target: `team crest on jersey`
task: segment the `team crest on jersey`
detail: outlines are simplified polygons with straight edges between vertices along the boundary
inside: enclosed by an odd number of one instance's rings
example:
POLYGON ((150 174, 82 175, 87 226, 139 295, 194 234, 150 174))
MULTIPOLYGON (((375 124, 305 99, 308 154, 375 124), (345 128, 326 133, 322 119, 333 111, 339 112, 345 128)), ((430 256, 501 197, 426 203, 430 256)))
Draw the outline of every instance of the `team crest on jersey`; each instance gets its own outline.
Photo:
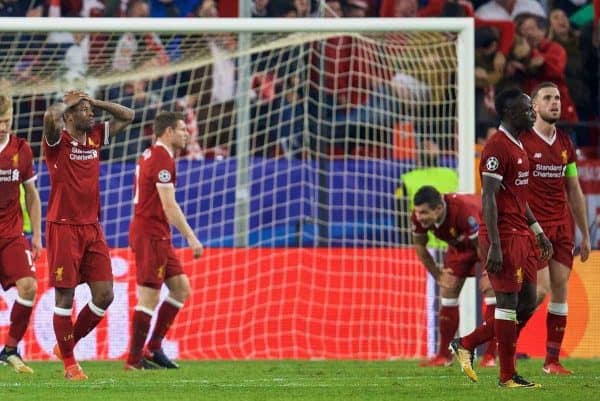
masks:
POLYGON ((452 237, 456 237, 457 233, 457 231, 455 227, 451 227, 449 231, 449 232, 452 237))
POLYGON ((96 145, 95 142, 90 138, 88 138, 89 147, 90 146, 96 148, 98 147, 97 143, 96 145))
POLYGON ((13 168, 17 168, 19 163, 19 154, 17 153, 12 156, 12 160, 13 168))
POLYGON ((499 162, 497 158, 493 156, 491 157, 489 157, 486 161, 486 169, 490 171, 496 171, 499 166, 499 162))
POLYGON ((566 164, 568 160, 567 154, 567 150, 563 150, 561 151, 561 155, 562 163, 565 164, 566 164))
POLYGON ((521 267, 518 267, 516 270, 515 275, 517 283, 520 284, 523 282, 523 272, 521 267))
POLYGON ((169 171, 165 169, 163 170, 161 170, 158 174, 158 180, 162 183, 168 183, 171 179, 171 175, 169 171))
POLYGON ((58 266, 55 270, 55 281, 62 281, 63 279, 63 275, 64 267, 62 266, 58 266))

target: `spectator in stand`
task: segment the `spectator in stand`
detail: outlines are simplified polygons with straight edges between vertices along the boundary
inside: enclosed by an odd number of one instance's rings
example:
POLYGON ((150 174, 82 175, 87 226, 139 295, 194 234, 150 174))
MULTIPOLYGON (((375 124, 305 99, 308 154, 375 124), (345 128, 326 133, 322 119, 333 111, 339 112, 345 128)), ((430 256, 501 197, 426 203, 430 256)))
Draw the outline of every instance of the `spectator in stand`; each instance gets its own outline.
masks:
POLYGON ((202 4, 202 0, 149 0, 150 12, 150 17, 185 17, 192 16, 195 9, 202 4))
MULTIPOLYGON (((143 66, 151 68, 157 65, 165 65, 169 61, 168 56, 160 39, 156 34, 150 33, 142 34, 124 33, 117 43, 113 60, 112 69, 118 71, 128 71, 138 66, 139 60, 136 60, 135 56, 139 49, 151 50, 157 55, 149 60, 141 60, 143 66)), ((133 0, 128 4, 127 15, 128 18, 144 18, 149 17, 150 8, 147 1, 143 0, 133 0)))
POLYGON ((495 121, 495 113, 493 103, 495 85, 503 78, 505 62, 498 62, 498 58, 505 58, 499 49, 499 34, 494 28, 487 26, 476 28, 475 35, 475 63, 476 109, 475 113, 477 123, 495 121))
POLYGON ((344 17, 351 18, 364 18, 368 16, 369 6, 368 2, 365 0, 346 0, 344 5, 342 6, 343 10, 344 17))
POLYGON ((530 14, 539 16, 543 18, 547 17, 546 12, 539 2, 535 0, 490 0, 478 8, 475 13, 476 17, 487 20, 513 20, 518 16, 522 14, 530 14))
POLYGON ((341 2, 340 0, 327 0, 324 7, 324 17, 329 18, 338 18, 343 16, 343 12, 341 2))
POLYGON ((549 20, 550 24, 548 39, 555 41, 565 49, 567 54, 567 62, 565 70, 565 76, 567 85, 574 102, 579 115, 589 118, 593 112, 593 106, 591 103, 591 96, 590 89, 583 80, 585 75, 583 64, 582 50, 580 44, 580 35, 579 31, 572 29, 566 14, 562 9, 555 9, 551 11, 549 20))
POLYGON ((525 38, 531 48, 531 55, 525 67, 525 78, 523 84, 523 92, 530 93, 539 84, 546 81, 554 82, 558 86, 561 97, 562 115, 562 120, 569 122, 577 122, 578 118, 577 111, 571 97, 566 83, 565 74, 565 70, 567 62, 567 54, 565 50, 561 45, 554 41, 547 39, 548 27, 548 21, 544 18, 539 17, 535 15, 526 15, 521 17, 517 23, 517 32, 525 38))
POLYGON ((44 0, 31 0, 27 1, 19 0, 5 0, 0 3, 0 17, 40 17, 43 15, 44 7, 44 0))

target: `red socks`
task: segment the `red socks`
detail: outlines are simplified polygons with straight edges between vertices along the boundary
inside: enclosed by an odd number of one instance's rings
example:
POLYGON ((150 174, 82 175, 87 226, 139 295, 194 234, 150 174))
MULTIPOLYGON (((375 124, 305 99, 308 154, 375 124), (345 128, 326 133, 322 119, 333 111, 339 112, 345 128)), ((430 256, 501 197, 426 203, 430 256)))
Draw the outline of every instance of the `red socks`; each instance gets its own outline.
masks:
POLYGON ((183 305, 183 304, 169 297, 167 297, 163 302, 159 309, 156 324, 150 340, 148 344, 148 349, 152 351, 160 349, 162 346, 162 341, 173 322, 177 314, 183 305))
POLYGON ((505 382, 510 379, 515 375, 515 357, 517 336, 516 321, 516 311, 514 310, 496 308, 495 313, 495 333, 498 349, 498 353, 500 364, 500 381, 505 382))
POLYGON ((451 354, 448 348, 450 341, 455 337, 459 323, 459 316, 458 299, 442 298, 441 303, 442 305, 439 312, 439 328, 440 336, 438 354, 444 356, 451 357, 451 354))
POLYGON ((17 296, 12 308, 10 316, 10 327, 5 345, 12 348, 16 348, 19 342, 23 337, 27 329, 30 319, 34 302, 29 300, 25 300, 17 296))
POLYGON ((127 364, 134 366, 140 363, 143 356, 143 350, 147 335, 150 328, 153 311, 136 305, 133 316, 131 338, 128 358, 127 360, 127 364))
POLYGON ((78 316, 73 328, 74 342, 76 344, 84 337, 92 331, 98 324, 102 319, 106 311, 96 306, 90 301, 81 311, 78 316))
POLYGON ((546 321, 547 331, 547 339, 546 348, 547 352, 545 361, 545 365, 551 363, 555 363, 559 361, 560 351, 563 340, 567 321, 568 307, 567 303, 550 303, 548 306, 548 312, 546 321))

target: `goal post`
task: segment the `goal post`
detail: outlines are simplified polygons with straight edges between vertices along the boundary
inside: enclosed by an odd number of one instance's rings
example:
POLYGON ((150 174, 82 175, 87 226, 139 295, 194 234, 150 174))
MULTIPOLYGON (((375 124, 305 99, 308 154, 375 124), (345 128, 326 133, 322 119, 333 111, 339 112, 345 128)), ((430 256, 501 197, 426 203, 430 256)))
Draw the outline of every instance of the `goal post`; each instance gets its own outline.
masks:
MULTIPOLYGON (((0 74, 16 102, 14 130, 33 144, 43 203, 50 189, 40 147, 42 111, 72 85, 94 92, 95 96, 135 108, 135 123, 103 153, 101 184, 102 220, 112 252, 116 299, 103 326, 76 351, 87 358, 121 358, 128 333, 128 312, 135 299, 132 258, 127 246, 127 229, 131 214, 131 191, 134 160, 151 141, 150 125, 155 114, 162 109, 184 111, 193 144, 178 161, 177 198, 207 251, 203 259, 195 262, 184 249, 178 250, 196 292, 174 326, 167 353, 184 358, 377 358, 421 357, 432 349, 421 334, 427 331, 425 270, 418 262, 405 238, 410 228, 396 226, 397 213, 394 192, 402 173, 417 166, 429 166, 422 158, 426 140, 435 145, 435 161, 457 170, 460 192, 474 192, 474 24, 470 18, 357 19, 241 19, 3 18, 0 27, 0 47, 6 55, 0 74), (65 42, 61 32, 76 33, 65 42)), ((52 337, 45 322, 52 299, 42 279, 42 291, 26 346, 27 354, 40 359, 50 356, 52 337)), ((461 295, 461 334, 476 326, 475 282, 468 280, 461 295)), ((175 246, 185 248, 185 241, 174 232, 175 246)), ((0 308, 0 335, 6 317, 0 308)), ((39 272, 47 271, 42 259, 39 272)), ((77 289, 82 300, 86 289, 77 289)))

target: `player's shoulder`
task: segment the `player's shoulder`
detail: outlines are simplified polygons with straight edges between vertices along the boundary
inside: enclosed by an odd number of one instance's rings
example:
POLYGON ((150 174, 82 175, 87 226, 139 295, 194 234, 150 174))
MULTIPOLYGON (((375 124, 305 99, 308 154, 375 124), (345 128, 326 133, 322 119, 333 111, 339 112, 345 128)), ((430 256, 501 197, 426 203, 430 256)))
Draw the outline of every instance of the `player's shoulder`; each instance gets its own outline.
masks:
POLYGON ((570 135, 562 129, 561 128, 557 128, 556 131, 556 136, 557 140, 561 143, 573 143, 570 135))
POLYGON ((31 148, 29 143, 26 139, 18 137, 15 135, 11 135, 11 141, 13 144, 14 148, 18 150, 20 152, 31 152, 31 148))

